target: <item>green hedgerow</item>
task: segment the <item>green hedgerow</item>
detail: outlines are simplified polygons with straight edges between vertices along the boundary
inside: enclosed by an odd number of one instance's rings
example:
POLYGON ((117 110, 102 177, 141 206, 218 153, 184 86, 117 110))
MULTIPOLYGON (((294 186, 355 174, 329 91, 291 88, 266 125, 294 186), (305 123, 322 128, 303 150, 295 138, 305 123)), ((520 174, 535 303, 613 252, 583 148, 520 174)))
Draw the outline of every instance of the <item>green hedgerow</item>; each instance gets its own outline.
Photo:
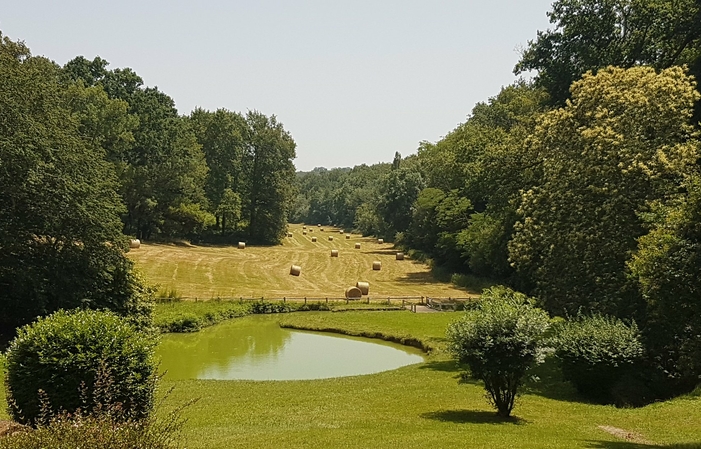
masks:
POLYGON ((7 398, 13 418, 20 422, 35 425, 42 414, 41 397, 47 398, 50 404, 49 417, 61 412, 73 413, 85 403, 120 404, 124 419, 138 419, 148 416, 152 408, 156 379, 155 347, 157 343, 155 335, 137 330, 128 320, 110 312, 82 310, 73 312, 60 311, 19 329, 17 337, 11 342, 7 355, 6 378, 7 398), (96 388, 99 373, 103 373, 111 380, 110 385, 96 388))
POLYGON ((643 359, 644 349, 640 339, 640 333, 634 321, 629 326, 617 318, 598 315, 589 316, 579 315, 574 319, 563 322, 557 325, 555 336, 551 341, 561 365, 564 378, 572 383, 582 395, 597 402, 608 403, 618 402, 614 391, 618 383, 639 366, 643 359))

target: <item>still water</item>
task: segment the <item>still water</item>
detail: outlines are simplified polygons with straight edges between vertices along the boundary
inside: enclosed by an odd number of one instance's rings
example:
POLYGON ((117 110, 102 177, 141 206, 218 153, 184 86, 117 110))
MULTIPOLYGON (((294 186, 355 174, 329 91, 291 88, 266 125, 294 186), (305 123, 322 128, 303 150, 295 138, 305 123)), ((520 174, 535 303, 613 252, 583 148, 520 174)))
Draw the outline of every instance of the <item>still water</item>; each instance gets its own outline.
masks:
POLYGON ((390 370, 424 361, 422 352, 417 349, 373 339, 367 339, 331 334, 283 329, 279 327, 275 316, 253 316, 229 321, 189 334, 165 334, 156 352, 161 360, 160 369, 166 371, 166 378, 174 380, 189 379, 206 379, 289 380, 316 379, 367 374, 390 370))

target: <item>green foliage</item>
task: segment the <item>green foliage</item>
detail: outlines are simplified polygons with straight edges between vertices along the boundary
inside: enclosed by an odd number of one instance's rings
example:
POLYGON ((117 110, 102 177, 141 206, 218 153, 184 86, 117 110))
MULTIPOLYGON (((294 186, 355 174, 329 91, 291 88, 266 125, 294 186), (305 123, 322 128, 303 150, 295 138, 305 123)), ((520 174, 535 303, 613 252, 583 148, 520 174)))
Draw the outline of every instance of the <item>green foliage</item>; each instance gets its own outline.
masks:
POLYGON ((635 370, 641 367, 644 352, 636 322, 627 325, 618 319, 599 315, 588 316, 580 315, 573 319, 556 324, 556 334, 551 341, 561 365, 564 378, 574 384, 580 394, 588 398, 604 403, 640 403, 643 398, 628 398, 617 396, 617 389, 620 389, 620 382, 631 382, 631 376, 635 370))
POLYGON ((301 172, 297 173, 297 197, 291 219, 294 223, 327 224, 336 224, 346 229, 357 229, 365 235, 379 235, 386 227, 377 211, 381 181, 390 171, 390 164, 382 163, 369 166, 362 164, 353 168, 337 168, 329 170, 319 167, 307 173, 301 172))
POLYGON ((550 324, 548 316, 545 312, 534 307, 526 296, 502 286, 485 289, 476 309, 469 311, 459 320, 449 325, 447 332, 450 350, 459 363, 467 365, 471 377, 483 381, 490 401, 495 407, 500 416, 508 417, 512 411, 518 390, 524 383, 527 371, 544 360, 543 337, 550 324))
POLYGON ((397 160, 399 153, 395 157, 395 162, 391 171, 381 182, 379 191, 380 195, 377 211, 382 221, 387 224, 387 228, 380 235, 391 240, 397 232, 403 232, 409 227, 412 217, 412 206, 425 184, 419 171, 409 168, 405 165, 400 168, 401 159, 397 160))
POLYGON ((126 320, 112 313, 85 310, 72 312, 58 311, 18 330, 18 336, 11 342, 7 355, 7 392, 10 409, 14 419, 24 423, 36 423, 39 418, 49 418, 61 411, 73 413, 85 403, 121 404, 124 419, 138 419, 148 416, 152 409, 156 375, 154 352, 156 341, 153 335, 139 331, 126 320), (108 385, 98 383, 100 372, 111 381, 108 385), (42 410, 41 397, 49 398, 48 410, 42 410))
POLYGON ((11 334, 16 327, 59 309, 80 307, 107 308, 124 315, 138 314, 143 321, 148 321, 148 292, 125 255, 127 244, 119 217, 125 209, 116 192, 118 184, 111 165, 105 159, 103 145, 118 148, 128 137, 127 125, 117 125, 124 112, 124 104, 107 100, 100 90, 62 84, 60 70, 47 59, 32 56, 25 46, 0 35, 0 108, 3 118, 0 123, 0 201, 4 205, 0 210, 0 300, 4 306, 0 315, 0 333, 11 334))
POLYGON ((249 173, 250 158, 246 148, 248 131, 246 120, 241 114, 223 109, 219 109, 213 112, 197 108, 190 114, 189 119, 198 141, 202 146, 209 169, 205 185, 205 191, 211 210, 216 215, 217 225, 222 233, 226 233, 228 228, 235 229, 237 224, 241 217, 242 198, 250 181, 247 177, 249 173))
POLYGON ((39 426, 35 429, 28 429, 0 438, 0 449, 73 449, 77 448, 110 449, 174 449, 182 447, 178 440, 179 434, 180 422, 176 420, 170 421, 161 421, 150 419, 137 421, 117 422, 109 416, 70 416, 63 414, 51 420, 48 424, 39 426))
POLYGON ((570 85, 588 71, 595 71, 610 65, 626 68, 638 65, 645 65, 660 69, 687 64, 695 65, 701 60, 701 5, 696 0, 617 0, 613 1, 591 0, 558 0, 552 6, 552 11, 548 13, 553 29, 538 32, 537 40, 530 41, 515 69, 517 73, 532 70, 538 70, 537 83, 548 90, 556 104, 562 105, 569 96, 570 85))
POLYGON ((33 428, 24 426, 0 438, 0 449, 73 449, 79 447, 87 447, 101 449, 130 449, 134 448, 153 449, 175 449, 180 447, 180 431, 184 421, 181 416, 182 409, 196 401, 191 401, 159 418, 153 415, 136 419, 126 412, 121 403, 111 401, 110 392, 114 381, 101 369, 95 380, 95 391, 90 403, 85 396, 80 408, 71 413, 60 411, 55 414, 51 413, 51 400, 41 391, 41 415, 33 428))
POLYGON ((522 195, 516 232, 509 245, 510 258, 522 277, 530 279, 548 311, 555 314, 575 313, 579 309, 639 319, 644 309, 637 286, 627 273, 626 262, 637 245, 636 241, 646 230, 640 214, 646 211, 649 202, 665 198, 676 191, 683 176, 691 170, 698 157, 698 149, 692 134, 693 128, 689 123, 693 104, 699 95, 694 89, 692 81, 682 68, 671 68, 658 73, 652 68, 634 68, 626 70, 610 67, 595 75, 589 74, 572 86, 572 99, 567 106, 544 115, 530 141, 533 153, 538 155, 542 169, 542 182, 522 195))
POLYGON ((270 243, 279 243, 286 231, 288 213, 295 195, 294 186, 295 169, 292 161, 296 156, 295 151, 296 143, 275 116, 268 117, 258 111, 249 111, 246 116, 249 134, 247 143, 251 153, 248 193, 244 215, 248 220, 248 236, 253 242, 270 243))
POLYGON ((231 318, 241 317, 252 313, 252 304, 235 301, 220 301, 216 300, 202 301, 186 301, 177 299, 172 301, 157 303, 154 318, 154 325, 162 332, 196 332, 203 328, 231 318))
POLYGON ((214 215, 202 209, 200 204, 188 204, 182 203, 176 207, 169 207, 168 211, 164 214, 164 223, 161 228, 162 234, 168 236, 186 236, 192 238, 203 233, 206 228, 215 225, 215 219, 214 215))
POLYGON ((663 371, 682 391, 688 391, 698 385, 701 374, 701 303, 699 297, 701 282, 698 275, 701 269, 701 182, 696 175, 684 182, 685 193, 665 205, 656 204, 649 217, 652 230, 638 240, 638 250, 629 262, 629 267, 639 281, 646 306, 646 319, 643 331, 645 344, 653 364, 663 371))
POLYGON ((450 270, 490 277, 506 279, 514 274, 508 259, 507 244, 512 235, 520 192, 532 186, 540 177, 538 160, 525 143, 528 135, 533 129, 548 95, 523 81, 504 88, 497 96, 475 106, 470 117, 435 145, 425 144, 419 148, 419 158, 428 187, 426 196, 418 198, 415 204, 413 220, 406 235, 408 244, 427 253, 440 264, 449 266, 450 270), (444 201, 439 192, 450 199, 444 201))

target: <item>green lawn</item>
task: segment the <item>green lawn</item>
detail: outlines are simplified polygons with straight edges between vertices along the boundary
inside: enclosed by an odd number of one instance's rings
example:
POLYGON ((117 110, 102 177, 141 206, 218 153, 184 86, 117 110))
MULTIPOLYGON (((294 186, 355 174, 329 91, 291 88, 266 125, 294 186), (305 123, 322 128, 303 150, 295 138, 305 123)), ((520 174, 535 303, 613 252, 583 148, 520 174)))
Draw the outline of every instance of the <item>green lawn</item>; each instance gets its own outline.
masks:
MULTIPOLYGON (((281 314, 276 317, 286 326, 314 329, 331 329, 350 334, 376 334, 397 339, 412 337, 435 349, 424 363, 373 375, 309 381, 162 381, 160 392, 175 387, 158 410, 161 415, 194 398, 200 399, 184 410, 183 437, 188 448, 426 448, 592 448, 631 449, 659 447, 688 449, 701 447, 701 397, 688 396, 638 409, 619 409, 580 402, 570 386, 561 382, 550 362, 540 369, 541 382, 529 384, 516 407, 514 420, 500 421, 486 403, 481 385, 474 383, 458 385, 456 366, 441 348, 447 323, 458 317, 458 313, 413 314, 409 312, 350 311, 337 313, 315 312, 281 314), (618 438, 602 430, 598 426, 610 426, 624 430, 645 444, 618 438)), ((0 418, 7 418, 4 400, 0 405, 0 418)), ((0 362, 0 380, 4 374, 0 362)))
MULTIPOLYGON (((501 448, 598 448, 627 449, 657 447, 701 447, 701 398, 686 397, 637 409, 619 409, 580 402, 570 387, 559 380, 550 365, 540 370, 542 381, 528 386, 515 409, 516 419, 509 421, 498 420, 485 401, 482 387, 474 383, 458 385, 456 368, 445 353, 438 348, 424 363, 373 375, 309 381, 263 382, 233 381, 164 381, 162 388, 176 387, 173 393, 166 401, 163 412, 196 397, 200 401, 184 410, 188 420, 183 429, 188 448, 292 448, 305 447, 326 448, 460 448, 468 447, 501 448), (637 444, 604 432, 597 426, 611 426, 635 433, 649 444, 637 444)), ((352 334, 377 333, 398 338, 410 336, 424 341, 427 346, 440 347, 446 325, 457 313, 415 314, 408 312, 308 312, 279 315, 286 326, 334 329, 352 334)))
POLYGON ((4 378, 5 380, 5 356, 0 352, 0 390, 3 394, 0 397, 0 419, 9 419, 9 415, 7 413, 7 407, 5 395, 4 378))

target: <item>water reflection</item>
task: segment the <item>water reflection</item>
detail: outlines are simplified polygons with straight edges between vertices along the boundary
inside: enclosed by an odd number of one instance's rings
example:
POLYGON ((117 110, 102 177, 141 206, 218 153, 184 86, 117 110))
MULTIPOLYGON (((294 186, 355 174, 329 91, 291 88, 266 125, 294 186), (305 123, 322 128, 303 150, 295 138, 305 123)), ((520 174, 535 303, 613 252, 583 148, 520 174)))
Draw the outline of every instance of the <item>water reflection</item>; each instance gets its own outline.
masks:
POLYGON ((264 316, 255 316, 230 321, 193 334, 169 334, 164 336, 158 350, 162 369, 167 370, 167 377, 171 379, 229 379, 282 380, 313 379, 375 373, 423 361, 420 351, 385 342, 326 334, 280 329, 274 317, 264 316))

